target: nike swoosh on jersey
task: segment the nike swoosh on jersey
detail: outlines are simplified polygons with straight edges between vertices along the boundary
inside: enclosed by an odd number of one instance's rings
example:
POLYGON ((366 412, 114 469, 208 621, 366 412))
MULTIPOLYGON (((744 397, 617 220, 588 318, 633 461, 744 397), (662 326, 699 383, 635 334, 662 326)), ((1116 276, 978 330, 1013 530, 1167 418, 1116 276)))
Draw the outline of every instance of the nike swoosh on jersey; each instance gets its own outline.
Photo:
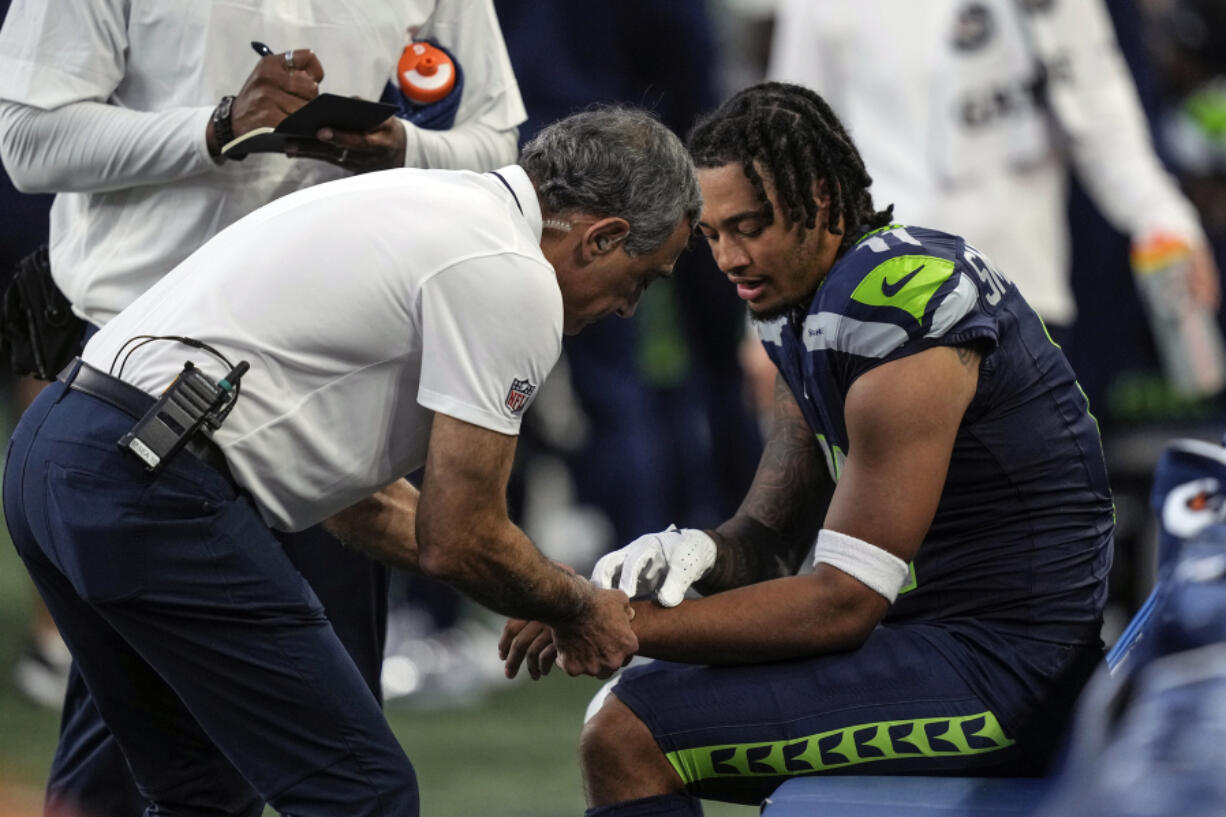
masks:
POLYGON ((905 285, 927 265, 922 263, 920 266, 894 283, 889 282, 884 276, 881 282, 881 288, 883 295, 887 298, 892 298, 897 295, 905 285))

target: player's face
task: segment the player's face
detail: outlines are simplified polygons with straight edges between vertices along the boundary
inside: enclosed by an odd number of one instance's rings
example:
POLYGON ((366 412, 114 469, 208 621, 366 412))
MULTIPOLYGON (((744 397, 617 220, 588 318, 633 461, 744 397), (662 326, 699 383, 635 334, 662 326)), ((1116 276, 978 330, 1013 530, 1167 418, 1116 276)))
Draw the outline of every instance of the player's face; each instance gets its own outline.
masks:
POLYGON ((568 276, 568 285, 564 287, 565 302, 564 333, 575 334, 588 324, 613 313, 625 318, 633 316, 643 293, 651 283, 661 278, 670 276, 678 258, 687 245, 691 233, 688 220, 682 218, 666 241, 652 252, 637 256, 627 255, 621 243, 575 275, 568 276))
POLYGON ((705 201, 698 228, 706 239, 718 266, 736 287, 738 296, 745 300, 755 319, 770 319, 794 306, 808 303, 833 262, 830 237, 821 218, 816 229, 801 230, 800 225, 789 222, 767 177, 763 180, 775 217, 770 221, 757 193, 740 164, 728 164, 716 168, 700 169, 697 174, 705 201))

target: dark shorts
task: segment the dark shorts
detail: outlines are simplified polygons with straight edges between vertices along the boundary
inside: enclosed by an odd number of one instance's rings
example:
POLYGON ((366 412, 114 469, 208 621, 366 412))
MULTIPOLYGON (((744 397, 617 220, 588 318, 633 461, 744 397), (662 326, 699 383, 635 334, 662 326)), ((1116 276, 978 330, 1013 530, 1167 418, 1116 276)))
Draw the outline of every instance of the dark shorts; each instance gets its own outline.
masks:
POLYGON ((779 663, 718 667, 657 662, 626 670, 612 690, 647 725, 690 793, 700 797, 756 804, 788 777, 818 774, 972 774, 978 776, 1020 776, 1042 774, 1053 756, 1075 695, 1101 657, 1099 650, 1052 645, 1029 646, 1017 665, 1034 666, 1034 649, 1049 650, 1055 671, 1050 678, 1037 684, 1013 671, 986 672, 984 667, 1006 667, 1007 656, 978 656, 963 634, 949 633, 934 625, 879 626, 866 643, 855 651, 779 663), (1044 685, 1058 691, 1043 696, 1044 685))

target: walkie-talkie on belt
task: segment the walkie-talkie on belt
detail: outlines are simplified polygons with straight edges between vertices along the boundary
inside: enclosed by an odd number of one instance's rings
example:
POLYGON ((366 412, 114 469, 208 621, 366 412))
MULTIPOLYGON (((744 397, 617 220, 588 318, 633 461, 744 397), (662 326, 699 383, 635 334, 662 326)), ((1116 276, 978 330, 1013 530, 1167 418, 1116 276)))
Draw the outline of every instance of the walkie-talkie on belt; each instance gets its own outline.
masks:
POLYGON ((174 381, 132 429, 120 439, 118 445, 131 451, 143 461, 150 472, 156 474, 207 424, 213 431, 220 426, 236 396, 240 380, 249 367, 247 361, 241 361, 220 381, 214 382, 188 361, 174 381))

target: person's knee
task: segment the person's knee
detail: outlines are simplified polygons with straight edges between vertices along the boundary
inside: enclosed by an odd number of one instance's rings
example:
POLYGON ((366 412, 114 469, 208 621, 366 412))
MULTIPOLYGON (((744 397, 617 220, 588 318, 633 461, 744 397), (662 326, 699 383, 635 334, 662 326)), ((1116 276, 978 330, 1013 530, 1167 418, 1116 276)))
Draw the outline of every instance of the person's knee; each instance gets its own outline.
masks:
POLYGON ((585 724, 580 737, 580 762, 589 802, 595 806, 614 802, 682 791, 682 783, 646 725, 615 694, 608 696, 601 707, 585 724))
POLYGON ((626 764, 626 754, 642 752, 643 739, 651 740, 651 736, 645 725, 616 696, 610 695, 593 716, 585 724, 580 736, 580 755, 584 768, 602 768, 626 764))

